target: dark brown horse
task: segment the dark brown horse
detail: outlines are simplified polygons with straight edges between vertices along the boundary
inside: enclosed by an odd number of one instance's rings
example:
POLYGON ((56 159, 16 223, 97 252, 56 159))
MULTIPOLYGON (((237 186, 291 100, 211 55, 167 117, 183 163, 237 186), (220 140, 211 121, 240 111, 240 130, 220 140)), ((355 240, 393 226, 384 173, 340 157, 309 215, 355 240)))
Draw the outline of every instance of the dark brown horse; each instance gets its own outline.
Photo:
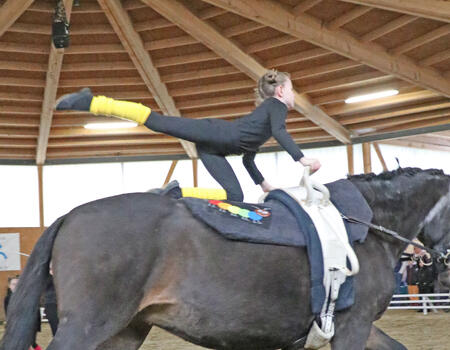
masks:
MULTIPOLYGON (((77 348, 85 350, 137 350, 154 324, 193 343, 214 349, 255 350, 284 348, 306 333, 311 323, 309 264, 305 250, 299 248, 246 243, 227 240, 193 217, 181 201, 147 193, 134 193, 102 199, 80 206, 58 220, 46 230, 34 248, 10 305, 10 316, 0 350, 26 350, 30 342, 33 317, 48 276, 49 263, 52 258, 60 321, 59 329, 48 349, 57 350, 77 348)), ((360 271, 355 280, 355 305, 336 314, 336 334, 332 341, 333 350, 364 350, 373 323, 387 308, 395 286, 393 269, 405 245, 372 231, 363 244, 356 244, 355 249, 360 261, 360 271)), ((373 222, 402 233, 408 238, 413 238, 434 205, 449 192, 450 177, 437 170, 401 169, 377 176, 357 176, 349 179, 359 188, 374 212, 373 222)))

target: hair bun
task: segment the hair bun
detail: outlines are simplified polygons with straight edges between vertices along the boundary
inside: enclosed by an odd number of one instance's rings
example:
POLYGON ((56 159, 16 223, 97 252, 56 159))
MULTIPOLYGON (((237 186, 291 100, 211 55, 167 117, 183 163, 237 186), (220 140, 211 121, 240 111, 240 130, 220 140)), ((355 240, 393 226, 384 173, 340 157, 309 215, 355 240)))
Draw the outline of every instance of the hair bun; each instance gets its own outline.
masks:
POLYGON ((276 84, 277 82, 277 78, 278 72, 275 70, 269 70, 266 74, 266 81, 270 84, 276 84))

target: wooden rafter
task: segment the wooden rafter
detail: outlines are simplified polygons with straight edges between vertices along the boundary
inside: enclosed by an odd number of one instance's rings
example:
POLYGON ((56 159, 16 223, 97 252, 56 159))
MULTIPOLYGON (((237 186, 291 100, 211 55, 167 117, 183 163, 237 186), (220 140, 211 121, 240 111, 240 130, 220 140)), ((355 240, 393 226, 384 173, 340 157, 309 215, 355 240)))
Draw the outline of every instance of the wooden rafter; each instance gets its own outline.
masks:
POLYGON ((450 22, 450 3, 446 0, 340 0, 342 1, 362 5, 374 7, 397 12, 404 13, 446 22, 450 22))
MULTIPOLYGON (((259 62, 239 48, 238 46, 218 32, 215 28, 200 19, 178 1, 148 0, 141 0, 145 3, 180 27, 243 72, 250 76, 252 79, 257 80, 266 72, 266 68, 262 66, 259 62)), ((295 109, 302 113, 309 119, 321 127, 343 143, 350 143, 350 135, 348 131, 319 108, 311 104, 307 95, 295 93, 295 109)))
MULTIPOLYGON (((36 152, 36 162, 39 166, 45 163, 50 130, 52 122, 54 105, 56 100, 56 95, 59 83, 60 74, 65 51, 64 49, 56 49, 52 43, 51 46, 48 67, 46 78, 43 105, 42 103, 42 108, 38 140, 38 144, 36 152)), ((72 11, 73 0, 65 0, 64 3, 67 19, 70 20, 71 11, 72 11)))
MULTIPOLYGON (((99 3, 117 35, 130 56, 140 75, 151 92, 154 98, 164 113, 174 116, 178 116, 181 114, 176 107, 173 99, 170 95, 165 85, 162 81, 158 71, 150 56, 146 50, 140 37, 133 27, 131 20, 126 11, 122 6, 120 0, 113 0, 109 1, 103 0, 98 0, 99 3)), ((197 155, 194 143, 183 140, 180 141, 187 154, 192 158, 196 158, 197 155)))
POLYGON ((0 7, 0 38, 14 23, 28 8, 35 0, 11 0, 6 2, 3 6, 0 7))
POLYGON ((295 16, 277 2, 269 0, 249 0, 244 2, 237 0, 204 0, 204 1, 264 24, 307 41, 368 65, 386 73, 391 74, 420 86, 433 90, 446 96, 450 96, 450 82, 432 69, 420 66, 410 59, 403 56, 396 57, 388 52, 381 46, 373 43, 364 43, 359 41, 349 33, 340 29, 331 30, 323 26, 317 18, 303 14, 295 16))

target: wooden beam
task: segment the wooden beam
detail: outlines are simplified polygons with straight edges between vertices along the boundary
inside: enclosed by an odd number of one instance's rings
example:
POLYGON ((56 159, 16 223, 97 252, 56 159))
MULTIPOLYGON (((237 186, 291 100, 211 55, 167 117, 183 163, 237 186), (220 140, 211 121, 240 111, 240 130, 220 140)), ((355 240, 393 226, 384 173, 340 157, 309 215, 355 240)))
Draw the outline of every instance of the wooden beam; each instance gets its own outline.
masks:
POLYGON ((407 15, 403 15, 367 33, 360 37, 360 40, 364 42, 369 42, 375 40, 380 37, 385 35, 406 25, 416 20, 418 17, 407 15))
POLYGON ((386 10, 414 15, 419 17, 423 17, 446 22, 450 22, 450 3, 446 0, 341 0, 341 1, 384 9, 386 10))
POLYGON ((198 161, 197 159, 193 159, 192 161, 193 171, 193 185, 194 187, 198 187, 198 161))
MULTIPOLYGON (((268 70, 232 42, 221 34, 213 27, 199 18, 187 9, 184 5, 177 1, 149 0, 142 0, 152 8, 187 32, 233 65, 256 81, 268 70)), ((315 106, 313 106, 306 95, 295 93, 295 109, 328 132, 340 141, 344 143, 350 143, 350 133, 338 123, 319 108, 315 106)))
POLYGON ((384 172, 388 171, 388 169, 386 163, 382 154, 379 146, 377 142, 372 143, 372 144, 375 150, 381 164, 384 172))
POLYGON ((28 8, 35 0, 9 0, 4 4, 0 8, 0 37, 4 36, 3 35, 14 23, 28 8))
MULTIPOLYGON (((52 42, 51 46, 48 66, 48 70, 46 76, 46 81, 44 94, 44 98, 42 106, 41 118, 39 130, 38 144, 36 152, 36 161, 37 165, 41 165, 45 163, 49 135, 52 122, 54 105, 56 100, 56 95, 58 87, 64 54, 64 49, 56 49, 52 42)), ((64 0, 64 4, 67 18, 69 22, 73 3, 73 0, 64 0)))
MULTIPOLYGON (((120 0, 114 0, 110 1, 102 0, 97 0, 104 11, 108 19, 119 38, 122 44, 126 49, 137 69, 140 75, 151 92, 164 114, 168 114, 174 116, 179 116, 180 113, 176 107, 173 99, 170 95, 165 84, 162 81, 159 73, 149 54, 145 48, 141 38, 134 28, 130 18, 125 10, 122 6, 120 0)), ((184 140, 180 140, 183 147, 191 158, 197 157, 197 153, 194 144, 184 140)))
POLYGON ((39 201, 39 215, 40 229, 44 228, 44 207, 43 188, 43 167, 41 164, 37 166, 38 174, 38 181, 39 201))
POLYGON ((397 57, 387 52, 385 48, 380 45, 372 43, 364 43, 359 41, 349 33, 340 29, 331 30, 322 26, 321 21, 316 18, 306 14, 294 15, 278 3, 272 0, 249 0, 245 2, 237 0, 204 0, 204 1, 251 19, 319 46, 368 65, 388 74, 391 74, 418 85, 450 97, 450 82, 432 69, 420 66, 410 59, 404 56, 397 57))
POLYGON ((450 24, 448 24, 440 27, 416 38, 408 41, 401 45, 390 50, 395 56, 399 55, 409 51, 415 48, 437 39, 450 33, 450 24))
MULTIPOLYGON (((168 184, 172 176, 176 166, 178 162, 178 160, 173 160, 170 167, 164 182, 163 185, 164 186, 168 184)), ((194 162, 194 159, 193 160, 194 162)))
POLYGON ((348 168, 348 174, 350 175, 354 175, 354 160, 353 145, 351 144, 347 144, 349 145, 346 145, 347 154, 348 168))
POLYGON ((371 154, 370 143, 363 143, 362 146, 363 150, 363 154, 364 172, 365 174, 372 172, 371 159, 371 154))

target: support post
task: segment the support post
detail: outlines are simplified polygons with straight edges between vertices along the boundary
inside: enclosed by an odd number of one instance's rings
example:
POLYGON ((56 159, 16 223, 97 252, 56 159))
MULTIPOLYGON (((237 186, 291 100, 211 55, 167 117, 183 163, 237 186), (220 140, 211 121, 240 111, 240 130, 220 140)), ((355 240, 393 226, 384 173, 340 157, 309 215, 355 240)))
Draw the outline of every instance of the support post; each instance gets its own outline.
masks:
POLYGON ((382 165, 383 169, 384 172, 388 171, 388 170, 387 166, 383 157, 379 146, 378 143, 374 142, 373 145, 373 146, 380 161, 382 165))
POLYGON ((179 160, 173 160, 167 175, 163 185, 164 186, 168 184, 172 176, 178 161, 179 160))
POLYGON ((364 143, 362 144, 363 148, 363 157, 364 169, 364 173, 368 173, 372 172, 371 161, 371 154, 370 143, 364 143))
POLYGON ((42 166, 41 164, 37 166, 38 174, 38 182, 39 202, 39 217, 40 227, 43 231, 44 227, 44 212, 43 191, 43 164, 42 166))
POLYGON ((353 145, 351 144, 349 144, 346 146, 347 150, 348 169, 348 174, 350 175, 354 175, 354 162, 353 145))
POLYGON ((194 187, 198 187, 198 160, 197 158, 193 158, 192 160, 193 170, 193 179, 194 187))

